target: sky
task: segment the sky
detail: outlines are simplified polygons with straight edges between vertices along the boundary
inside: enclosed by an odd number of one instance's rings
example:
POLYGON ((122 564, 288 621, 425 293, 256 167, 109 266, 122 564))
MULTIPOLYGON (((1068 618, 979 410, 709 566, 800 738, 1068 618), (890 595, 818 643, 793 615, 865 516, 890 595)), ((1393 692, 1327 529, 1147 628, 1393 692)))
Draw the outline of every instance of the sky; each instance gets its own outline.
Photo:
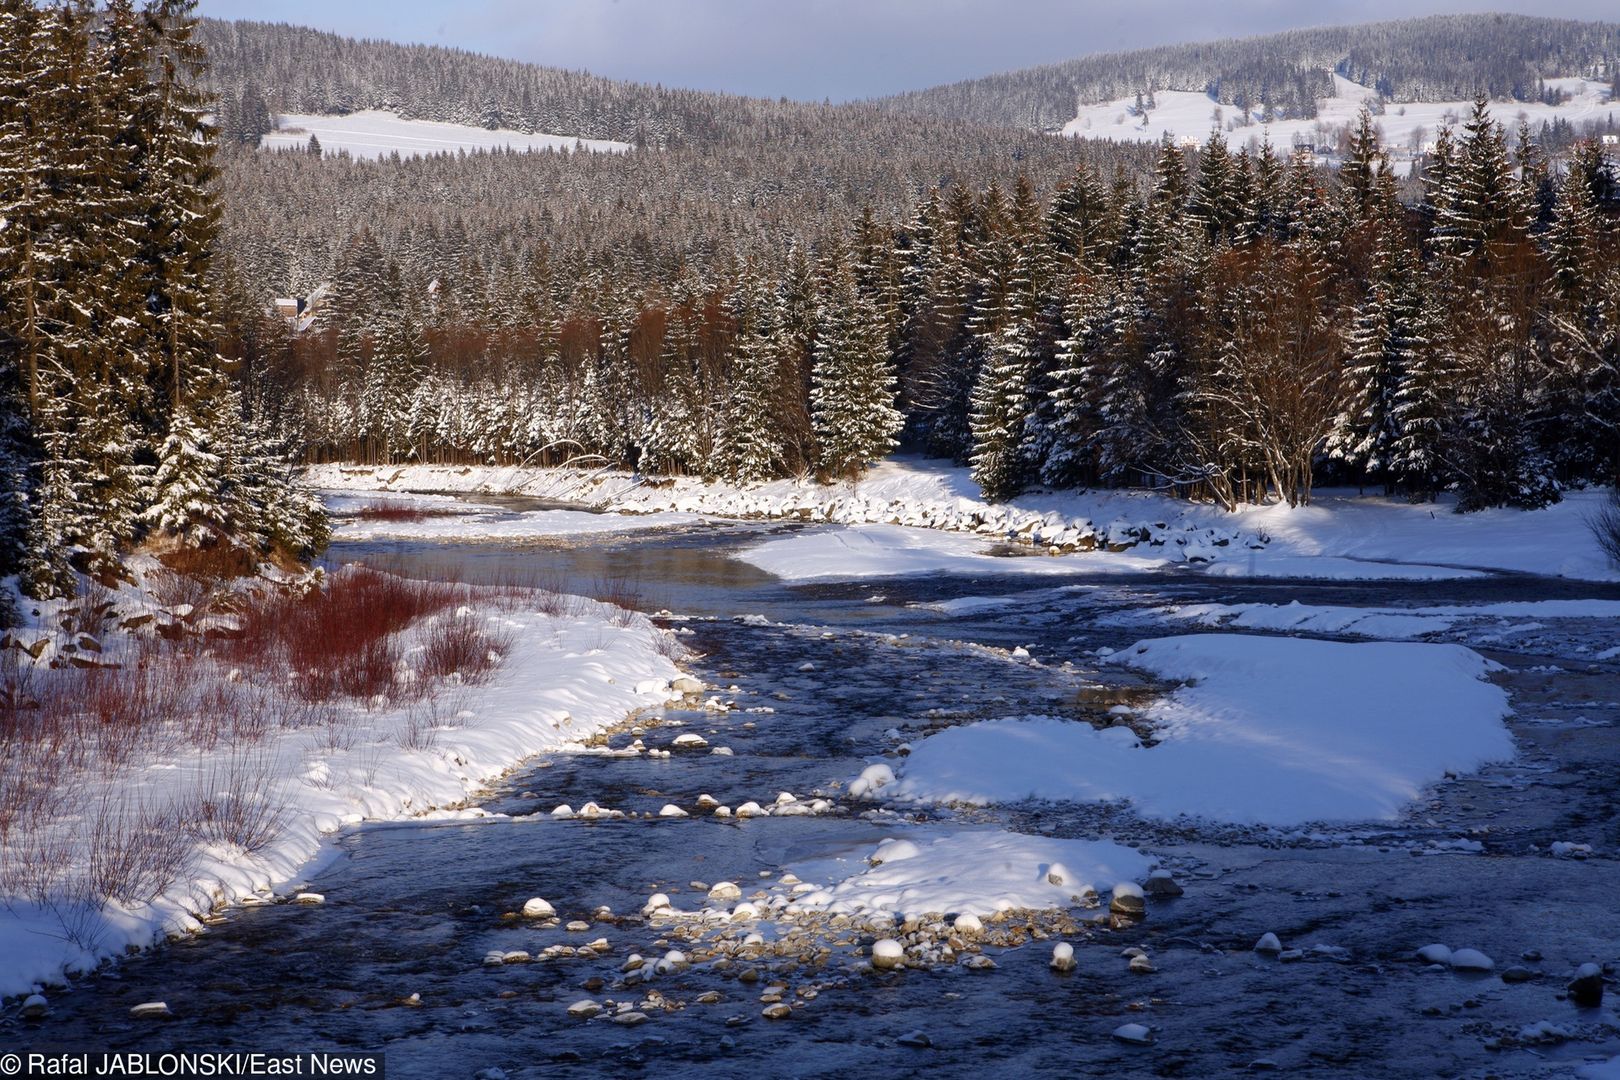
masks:
POLYGON ((1616 18, 1615 0, 1487 0, 1478 4, 1462 0, 1144 0, 1134 3, 1057 0, 200 0, 203 15, 293 23, 360 37, 443 45, 618 78, 759 96, 838 101, 889 94, 1094 53, 1168 43, 1253 35, 1312 25, 1333 25, 1438 13, 1509 11, 1582 19, 1616 18))

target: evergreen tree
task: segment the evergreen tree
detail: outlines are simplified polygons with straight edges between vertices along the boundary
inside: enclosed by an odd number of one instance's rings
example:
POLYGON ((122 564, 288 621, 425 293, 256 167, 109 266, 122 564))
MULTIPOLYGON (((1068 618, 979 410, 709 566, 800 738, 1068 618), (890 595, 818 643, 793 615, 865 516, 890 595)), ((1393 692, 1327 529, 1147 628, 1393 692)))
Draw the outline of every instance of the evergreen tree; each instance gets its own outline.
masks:
POLYGON ((872 302, 860 293, 841 250, 829 254, 829 274, 818 321, 810 395, 811 416, 818 449, 818 466, 827 476, 856 477, 870 464, 893 450, 904 419, 896 406, 897 378, 883 347, 881 323, 872 302))

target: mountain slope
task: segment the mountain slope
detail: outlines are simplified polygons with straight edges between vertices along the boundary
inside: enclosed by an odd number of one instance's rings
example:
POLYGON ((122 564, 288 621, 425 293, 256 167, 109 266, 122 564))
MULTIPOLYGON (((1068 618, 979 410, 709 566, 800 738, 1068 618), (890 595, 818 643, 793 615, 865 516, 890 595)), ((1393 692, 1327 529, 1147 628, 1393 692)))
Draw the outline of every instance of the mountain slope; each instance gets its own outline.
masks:
POLYGON ((1493 14, 1446 16, 1293 31, 1259 37, 1169 46, 1091 56, 883 98, 880 105, 894 111, 1055 130, 1074 119, 1080 106, 1160 91, 1207 92, 1222 104, 1282 118, 1313 118, 1317 99, 1333 96, 1335 74, 1372 88, 1393 102, 1459 100, 1483 90, 1494 99, 1537 100, 1544 94, 1543 80, 1588 74, 1613 81, 1620 73, 1620 24, 1493 14))

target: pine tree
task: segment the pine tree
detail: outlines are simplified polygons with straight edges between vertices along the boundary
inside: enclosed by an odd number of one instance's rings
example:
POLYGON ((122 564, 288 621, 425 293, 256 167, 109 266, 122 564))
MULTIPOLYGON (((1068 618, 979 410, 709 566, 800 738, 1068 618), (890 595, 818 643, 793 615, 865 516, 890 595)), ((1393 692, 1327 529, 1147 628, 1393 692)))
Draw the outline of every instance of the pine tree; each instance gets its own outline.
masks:
POLYGON ((970 422, 974 440, 970 474, 988 500, 1000 501, 1022 492, 1029 472, 1024 443, 1027 425, 1032 413, 1032 387, 1038 350, 1037 335, 1032 317, 1020 313, 996 335, 974 389, 970 422))

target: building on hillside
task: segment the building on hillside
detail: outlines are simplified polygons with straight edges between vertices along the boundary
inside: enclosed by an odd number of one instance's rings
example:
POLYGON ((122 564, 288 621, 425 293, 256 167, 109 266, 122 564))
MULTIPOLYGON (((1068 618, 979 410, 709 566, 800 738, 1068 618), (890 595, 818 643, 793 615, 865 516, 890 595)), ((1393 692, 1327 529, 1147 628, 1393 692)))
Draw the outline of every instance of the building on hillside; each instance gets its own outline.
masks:
POLYGON ((292 333, 300 333, 310 328, 318 315, 321 304, 329 290, 329 284, 323 283, 303 297, 281 297, 274 300, 272 306, 273 314, 286 321, 292 333))

